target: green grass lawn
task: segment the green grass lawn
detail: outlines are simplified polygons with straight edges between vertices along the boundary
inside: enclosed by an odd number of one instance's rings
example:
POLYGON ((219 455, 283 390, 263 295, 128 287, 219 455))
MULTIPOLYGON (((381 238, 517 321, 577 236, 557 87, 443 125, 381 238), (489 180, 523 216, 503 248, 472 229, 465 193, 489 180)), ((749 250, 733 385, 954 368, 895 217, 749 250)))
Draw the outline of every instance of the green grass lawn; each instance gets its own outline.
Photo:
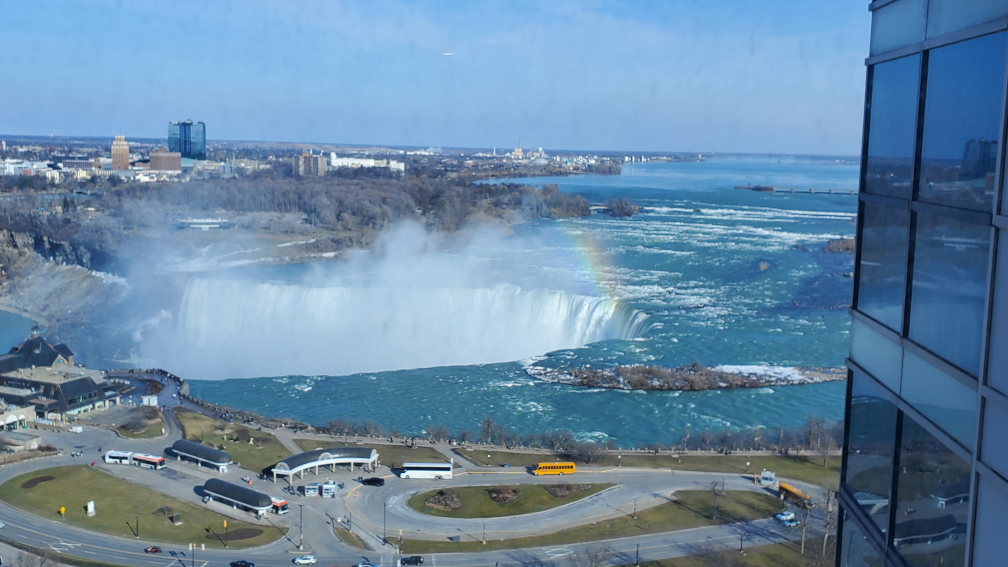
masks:
POLYGON ((288 449, 269 433, 259 431, 235 424, 229 424, 217 419, 184 408, 176 408, 175 412, 181 423, 187 439, 205 444, 228 452, 235 463, 240 463, 243 468, 256 472, 265 471, 281 460, 291 455, 288 449), (255 440, 254 444, 248 443, 250 438, 255 440))
POLYGON ((743 491, 729 491, 718 498, 718 516, 712 520, 713 503, 710 491, 680 491, 675 494, 677 500, 640 511, 634 519, 624 506, 627 515, 545 535, 501 540, 488 540, 486 546, 481 543, 479 533, 471 534, 460 542, 403 539, 403 553, 445 553, 560 545, 590 541, 598 541, 644 534, 665 532, 710 525, 752 520, 769 517, 782 509, 778 499, 768 494, 743 491))
POLYGON ((522 497, 508 504, 501 504, 493 501, 489 496, 488 490, 493 487, 461 487, 455 488, 463 502, 463 506, 457 510, 447 511, 427 506, 424 502, 438 492, 438 490, 429 491, 416 495, 409 500, 408 505, 416 511, 434 516, 460 518, 490 518, 526 514, 546 510, 585 498, 613 485, 611 484, 587 484, 588 489, 580 492, 574 491, 566 497, 555 497, 545 490, 545 485, 517 485, 509 488, 516 488, 522 491, 522 497))
MULTIPOLYGON (((744 474, 748 471, 745 463, 749 462, 749 473, 758 472, 764 469, 776 472, 778 476, 804 481, 835 490, 839 483, 840 457, 830 458, 824 468, 822 461, 813 456, 726 456, 722 455, 686 456, 680 460, 668 455, 653 455, 627 454, 620 457, 608 454, 592 466, 660 468, 706 472, 718 472, 744 474)), ((476 450, 470 451, 460 450, 459 454, 479 466, 502 466, 506 463, 512 467, 529 467, 541 462, 552 462, 560 459, 540 454, 476 450)))
MULTIPOLYGON (((657 561, 644 561, 639 564, 643 567, 708 567, 712 565, 719 565, 727 567, 739 566, 752 567, 806 567, 818 564, 822 550, 822 541, 819 539, 806 546, 805 556, 800 555, 799 543, 791 542, 751 547, 744 546, 745 554, 740 554, 737 549, 719 552, 709 555, 694 555, 657 561)), ((831 546, 827 553, 828 557, 820 564, 825 565, 833 565, 832 557, 835 552, 831 546)), ((629 567, 631 563, 623 567, 629 567)))
MULTIPOLYGON (((46 469, 25 474, 6 481, 0 488, 0 500, 38 516, 94 531, 122 537, 134 537, 137 516, 140 521, 140 534, 143 539, 175 544, 204 543, 211 548, 224 548, 224 532, 223 523, 227 518, 207 508, 187 503, 118 478, 90 466, 78 465, 46 469), (168 516, 180 512, 183 524, 177 527, 170 522, 168 516), (96 516, 86 516, 86 505, 91 499, 95 502, 96 516), (31 487, 30 480, 51 477, 31 487), (65 506, 65 515, 61 520, 58 509, 65 506)), ((259 534, 247 539, 230 538, 230 548, 242 548, 262 545, 276 540, 284 534, 284 529, 267 523, 255 524, 229 519, 229 531, 233 534, 238 530, 257 530, 259 534)), ((148 474, 158 475, 154 470, 148 474)))
POLYGON ((372 448, 378 452, 380 463, 386 466, 390 465, 396 468, 400 466, 405 462, 448 462, 448 458, 432 448, 418 445, 416 449, 412 449, 408 446, 402 445, 368 444, 358 445, 352 442, 344 444, 342 441, 298 438, 293 440, 302 450, 307 451, 322 448, 347 446, 372 448))

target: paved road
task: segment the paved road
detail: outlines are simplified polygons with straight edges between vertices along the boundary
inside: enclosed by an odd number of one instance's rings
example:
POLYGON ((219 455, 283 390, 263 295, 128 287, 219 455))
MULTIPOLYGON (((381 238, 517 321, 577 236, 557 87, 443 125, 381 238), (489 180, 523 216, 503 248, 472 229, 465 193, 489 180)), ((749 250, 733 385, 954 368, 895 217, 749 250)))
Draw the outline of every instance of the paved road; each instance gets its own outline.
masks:
MULTIPOLYGON (((450 481, 403 480, 392 476, 385 466, 377 472, 388 479, 383 488, 363 487, 351 480, 360 474, 343 470, 321 473, 319 479, 330 478, 345 485, 337 499, 292 497, 281 492, 286 483, 255 481, 253 488, 291 501, 292 514, 279 517, 268 513, 262 520, 215 502, 209 504, 217 512, 271 529, 290 530, 288 535, 271 544, 244 552, 219 549, 191 552, 178 546, 157 543, 155 533, 140 532, 144 539, 96 534, 56 521, 35 516, 0 503, 0 518, 7 526, 0 535, 63 554, 145 567, 195 565, 204 567, 224 565, 237 559, 248 559, 263 567, 290 565, 301 537, 300 516, 303 511, 304 547, 319 556, 322 564, 351 564, 364 561, 394 565, 395 549, 380 542, 384 524, 392 537, 401 529, 406 537, 444 540, 445 536, 460 534, 477 540, 482 537, 483 520, 451 520, 418 514, 405 504, 411 494, 441 486, 553 483, 558 479, 537 477, 512 469, 478 469, 466 463, 460 474, 450 481), (334 519, 351 516, 355 533, 376 551, 364 551, 345 544, 334 535, 334 519), (160 556, 143 554, 144 546, 158 544, 165 550, 160 556)), ((517 517, 486 520, 488 540, 545 533, 593 521, 632 513, 635 497, 638 511, 667 501, 675 490, 706 488, 715 480, 723 480, 728 490, 760 490, 740 476, 647 469, 585 469, 576 476, 576 482, 610 482, 617 486, 580 501, 549 511, 517 517)), ((84 459, 64 455, 4 466, 0 475, 7 478, 37 469, 98 461, 98 466, 123 478, 203 507, 198 490, 193 489, 209 478, 218 477, 234 481, 252 473, 235 467, 223 475, 183 462, 172 461, 160 472, 125 466, 100 464, 98 447, 160 454, 181 435, 178 421, 170 411, 166 413, 167 435, 153 440, 122 439, 110 430, 86 426, 83 434, 43 433, 44 441, 67 451, 84 451, 84 459)), ((779 542, 801 536, 799 530, 780 527, 772 519, 738 525, 725 525, 607 541, 614 555, 610 565, 634 563, 638 547, 642 561, 695 553, 699 546, 737 548, 741 531, 748 534, 745 545, 779 542)), ((585 544, 476 553, 428 555, 426 564, 435 566, 550 565, 584 549, 585 544)), ((167 389, 161 402, 172 400, 167 389)), ((317 478, 306 474, 305 483, 317 478)))

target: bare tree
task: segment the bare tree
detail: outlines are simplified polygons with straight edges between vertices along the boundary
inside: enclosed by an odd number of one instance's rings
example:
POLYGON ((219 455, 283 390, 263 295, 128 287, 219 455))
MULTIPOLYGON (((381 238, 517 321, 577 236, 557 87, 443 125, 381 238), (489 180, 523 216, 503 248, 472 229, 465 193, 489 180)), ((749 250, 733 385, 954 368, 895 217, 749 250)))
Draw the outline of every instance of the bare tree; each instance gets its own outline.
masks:
POLYGON ((824 468, 827 466, 828 460, 832 452, 837 449, 837 444, 833 437, 827 434, 823 438, 817 449, 817 453, 822 460, 824 468))
POLYGON ((571 567, 600 567, 606 563, 613 555, 613 551, 609 545, 603 542, 597 542, 588 544, 568 556, 568 562, 571 567))
POLYGON ((492 444, 493 440, 493 436, 497 427, 496 421, 491 416, 487 416, 481 424, 480 428, 481 438, 488 444, 492 444))
POLYGON ((689 442, 689 426, 686 426, 685 430, 682 434, 682 437, 679 437, 679 445, 684 452, 686 450, 686 446, 689 442))
POLYGON ((713 510, 712 519, 716 521, 717 509, 717 502, 720 495, 718 489, 718 482, 714 481, 709 487, 711 491, 713 500, 713 510))
POLYGON ((800 555, 804 555, 807 527, 808 529, 808 523, 812 510, 814 506, 810 503, 806 503, 803 507, 803 511, 801 517, 801 526, 802 530, 800 555))
POLYGON ((835 529, 834 522, 832 519, 832 515, 836 502, 833 491, 826 491, 823 501, 823 509, 826 515, 825 519, 822 556, 825 557, 828 550, 829 538, 831 534, 835 529))

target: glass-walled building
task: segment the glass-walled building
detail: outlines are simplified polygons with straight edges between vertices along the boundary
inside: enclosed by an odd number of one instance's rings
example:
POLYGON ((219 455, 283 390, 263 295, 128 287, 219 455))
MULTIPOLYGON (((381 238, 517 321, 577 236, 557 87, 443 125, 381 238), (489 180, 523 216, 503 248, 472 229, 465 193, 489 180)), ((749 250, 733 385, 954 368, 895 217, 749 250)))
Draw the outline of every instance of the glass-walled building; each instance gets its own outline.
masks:
POLYGON ((206 159, 206 145, 205 124, 201 122, 194 122, 190 119, 182 122, 170 122, 168 126, 168 146, 169 152, 179 152, 182 158, 204 160, 206 159))
POLYGON ((850 355, 843 468, 839 496, 843 511, 837 558, 839 566, 1008 566, 1003 541, 1008 510, 1008 215, 1004 152, 1008 39, 1008 1, 877 0, 871 4, 872 26, 867 74, 850 355))

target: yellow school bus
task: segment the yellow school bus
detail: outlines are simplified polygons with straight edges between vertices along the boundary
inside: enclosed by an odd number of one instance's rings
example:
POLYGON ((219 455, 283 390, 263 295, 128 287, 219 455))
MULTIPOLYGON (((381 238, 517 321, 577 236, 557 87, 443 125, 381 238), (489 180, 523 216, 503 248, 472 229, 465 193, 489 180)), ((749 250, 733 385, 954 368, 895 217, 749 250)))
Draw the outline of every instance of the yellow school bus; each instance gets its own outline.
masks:
POLYGON ((533 471, 533 475, 557 475, 572 474, 576 472, 575 462, 545 462, 543 463, 539 463, 533 471))

